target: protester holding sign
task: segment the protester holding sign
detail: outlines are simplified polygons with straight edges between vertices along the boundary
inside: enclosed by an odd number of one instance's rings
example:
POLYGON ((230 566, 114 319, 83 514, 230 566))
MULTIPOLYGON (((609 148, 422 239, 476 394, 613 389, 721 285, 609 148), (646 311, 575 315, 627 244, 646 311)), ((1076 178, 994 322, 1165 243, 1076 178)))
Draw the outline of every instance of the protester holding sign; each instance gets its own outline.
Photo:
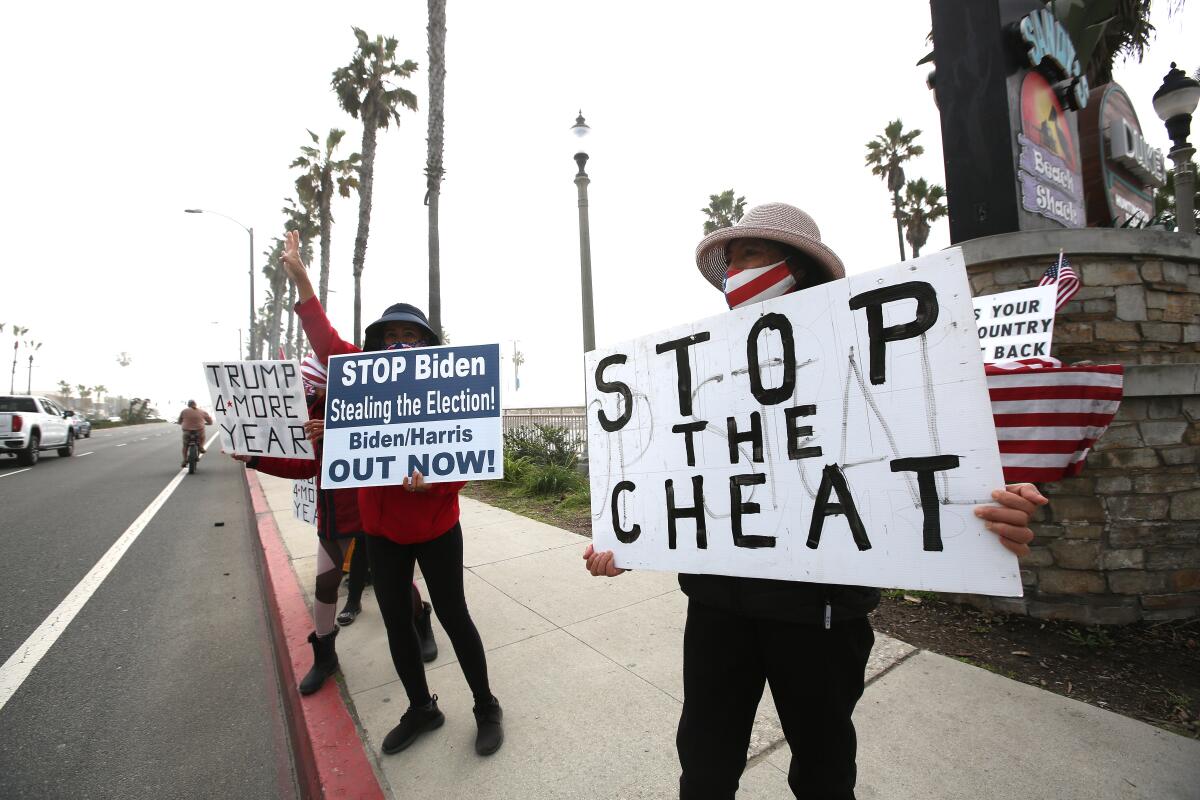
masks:
MULTIPOLYGON (((684 703, 677 735, 681 798, 733 798, 744 768, 755 712, 768 680, 792 755, 788 781, 797 797, 852 798, 856 777, 856 738, 851 716, 864 688, 865 668, 874 639, 867 615, 878 604, 879 592, 875 588, 711 574, 679 574, 680 585, 689 600, 684 637, 684 703)), ((736 225, 709 234, 696 249, 696 263, 705 279, 724 292, 730 310, 844 278, 843 262, 821 240, 816 225, 806 212, 783 203, 752 208, 736 225)), ((1031 514, 1047 500, 1032 486, 1024 483, 991 493, 998 505, 977 507, 974 512, 1010 551, 1023 556, 1033 535, 1027 526, 1031 514)), ((620 575, 612 551, 596 551, 590 544, 583 555, 591 575, 620 575)), ((745 549, 761 546, 742 532, 736 522, 732 533, 745 549)), ((685 513, 698 517, 704 512, 699 501, 685 513)), ((680 379, 681 403, 692 395, 680 379)), ((758 510, 758 503, 742 504, 747 513, 758 510)), ((688 424, 675 427, 690 437, 688 424)), ((730 430, 730 451, 737 448, 730 430)), ((624 408, 628 409, 633 398, 626 395, 624 408)), ((840 505, 826 513, 842 514, 840 505)), ((614 520, 619 501, 613 497, 614 520)), ((693 440, 687 439, 690 460, 693 440)))
MULTIPOLYGON (((412 599, 408 588, 419 562, 434 609, 452 644, 475 701, 474 712, 478 727, 475 748, 480 756, 495 753, 503 742, 501 705, 491 693, 483 644, 467 608, 463 580, 463 541, 459 518, 458 493, 464 482, 429 483, 416 469, 399 484, 361 487, 358 495, 377 601, 384 619, 393 661, 411 705, 384 739, 381 749, 388 754, 399 752, 413 743, 421 734, 441 726, 445 719, 428 687, 421 659, 420 643, 413 623, 412 599)), ((322 364, 334 355, 386 349, 394 345, 414 347, 438 345, 439 339, 420 310, 403 302, 390 306, 381 318, 367 327, 363 349, 341 339, 325 315, 300 258, 298 235, 289 231, 282 259, 288 276, 298 290, 297 310, 308 338, 322 364)))
MULTIPOLYGON (((322 489, 320 479, 321 447, 320 443, 326 384, 325 370, 311 354, 300 365, 310 420, 306 426, 317 457, 313 460, 237 455, 232 456, 252 468, 278 477, 295 479, 316 478, 318 551, 313 608, 314 630, 307 638, 314 650, 314 664, 297 687, 302 695, 312 694, 320 688, 326 679, 340 668, 335 644, 338 631, 335 616, 338 589, 341 579, 341 566, 351 542, 362 533, 362 526, 355 492, 322 489)), ((430 605, 422 602, 417 586, 412 583, 413 607, 417 616, 414 621, 422 637, 425 660, 432 661, 438 654, 429 617, 430 605)), ((357 614, 360 609, 365 577, 361 572, 351 576, 346 606, 357 614)))

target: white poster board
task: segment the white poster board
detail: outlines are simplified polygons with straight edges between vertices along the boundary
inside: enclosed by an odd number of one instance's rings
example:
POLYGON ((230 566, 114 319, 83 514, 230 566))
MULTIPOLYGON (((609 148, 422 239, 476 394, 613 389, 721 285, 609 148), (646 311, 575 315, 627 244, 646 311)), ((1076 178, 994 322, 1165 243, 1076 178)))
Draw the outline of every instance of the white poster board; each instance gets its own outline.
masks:
POLYGON ((1025 358, 1049 358, 1057 298, 1054 283, 1030 288, 978 297, 973 300, 980 349, 985 364, 1025 358))
POLYGON ((323 448, 322 486, 329 489, 396 484, 418 469, 428 482, 501 479, 503 474, 499 344, 431 347, 332 356, 329 361, 323 448))
POLYGON ((304 479, 293 479, 293 512, 294 518, 312 525, 317 526, 317 489, 315 477, 304 479))
POLYGON ((207 362, 203 365, 214 411, 214 420, 218 424, 223 452, 243 455, 306 459, 315 459, 312 445, 306 438, 303 424, 309 420, 298 362, 277 360, 231 362, 207 362))
POLYGON ((613 549, 619 567, 1016 596, 1022 592, 1017 561, 973 514, 973 506, 986 503, 1003 478, 961 249, 953 249, 820 286, 587 353, 586 369, 593 532, 596 549, 613 549))

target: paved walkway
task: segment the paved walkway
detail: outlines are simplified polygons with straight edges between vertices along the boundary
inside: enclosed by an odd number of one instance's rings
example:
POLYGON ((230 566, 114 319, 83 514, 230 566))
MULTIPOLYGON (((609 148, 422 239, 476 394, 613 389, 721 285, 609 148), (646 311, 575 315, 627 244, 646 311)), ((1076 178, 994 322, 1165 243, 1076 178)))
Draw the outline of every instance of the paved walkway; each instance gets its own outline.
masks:
MULTIPOLYGON (((682 699, 682 629, 686 603, 673 574, 640 571, 609 580, 589 577, 580 558, 586 538, 466 498, 462 499, 467 599, 487 650, 492 689, 504 706, 506 742, 496 756, 476 756, 471 697, 445 633, 434 623, 441 655, 427 667, 430 686, 446 716, 446 725, 396 756, 380 755, 380 742, 408 705, 390 660, 385 633, 369 587, 364 597, 364 613, 338 636, 338 649, 347 692, 361 724, 366 750, 376 761, 384 790, 396 798, 668 798, 676 796, 678 769, 673 739, 682 699)), ((860 800, 918 798, 1095 800, 1099 798, 1200 799, 1200 743, 922 650, 877 633, 865 694, 856 711, 860 800)), ((768 692, 758 712, 739 799, 791 798, 786 782, 789 754, 768 692)), ((259 476, 310 604, 316 560, 314 528, 291 517, 291 481, 259 476)))

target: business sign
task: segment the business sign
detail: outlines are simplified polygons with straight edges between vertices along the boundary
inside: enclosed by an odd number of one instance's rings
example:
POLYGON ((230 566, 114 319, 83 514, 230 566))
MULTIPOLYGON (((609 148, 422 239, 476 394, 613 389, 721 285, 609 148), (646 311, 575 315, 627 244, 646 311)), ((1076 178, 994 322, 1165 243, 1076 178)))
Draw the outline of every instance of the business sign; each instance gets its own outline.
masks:
POLYGON ((315 477, 301 480, 293 480, 293 512, 294 518, 314 526, 317 526, 317 489, 315 477))
POLYGON ((332 356, 329 360, 325 420, 322 484, 327 489, 397 484, 417 470, 430 482, 501 479, 503 475, 499 344, 432 347, 332 356))
POLYGON ((309 418, 297 361, 271 360, 267 361, 207 362, 203 365, 214 413, 214 418, 219 428, 223 452, 242 455, 308 459, 315 459, 312 445, 305 437, 304 424, 309 418))
POLYGON ((1166 168, 1162 151, 1151 146, 1144 137, 1130 98, 1118 84, 1110 83, 1094 89, 1088 110, 1080 116, 1080 123, 1089 225, 1098 226, 1118 226, 1149 221, 1154 215, 1153 190, 1166 184, 1166 168))
POLYGON ((1026 48, 1026 58, 1030 66, 1036 69, 1048 69, 1069 84, 1070 91, 1065 94, 1073 110, 1078 110, 1087 106, 1089 99, 1089 88, 1086 74, 1077 57, 1075 46, 1068 31, 1050 9, 1042 8, 1027 15, 1016 25, 1020 38, 1026 48))
POLYGON ((1039 72, 1030 72, 1025 75, 1021 90, 1021 109, 1022 131, 1018 136, 1018 178, 1023 209, 1054 221, 1066 227, 1083 227, 1086 223, 1079 150, 1074 127, 1068 119, 1053 88, 1039 72))
POLYGON ((594 540, 598 549, 612 549, 619 567, 1016 596, 1022 593, 1017 561, 972 512, 1004 483, 962 253, 955 249, 843 279, 597 350, 586 356, 589 452, 594 540))
POLYGON ((985 364, 1026 358, 1049 358, 1056 307, 1056 284, 1047 285, 978 297, 973 300, 980 350, 985 364))

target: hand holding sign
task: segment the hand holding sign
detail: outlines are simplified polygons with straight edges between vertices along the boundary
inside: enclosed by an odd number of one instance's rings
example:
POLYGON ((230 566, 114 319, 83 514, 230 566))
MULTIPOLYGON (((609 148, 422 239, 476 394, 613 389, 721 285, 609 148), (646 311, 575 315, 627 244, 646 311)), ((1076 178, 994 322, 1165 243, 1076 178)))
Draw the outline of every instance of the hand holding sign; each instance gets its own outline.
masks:
POLYGON ((1010 484, 1003 490, 993 491, 992 496, 1000 506, 977 506, 974 510, 975 515, 985 521, 985 527, 998 536, 1001 544, 1020 558, 1031 553, 1028 544, 1035 536, 1028 526, 1037 506, 1045 505, 1048 501, 1033 484, 1010 484))

